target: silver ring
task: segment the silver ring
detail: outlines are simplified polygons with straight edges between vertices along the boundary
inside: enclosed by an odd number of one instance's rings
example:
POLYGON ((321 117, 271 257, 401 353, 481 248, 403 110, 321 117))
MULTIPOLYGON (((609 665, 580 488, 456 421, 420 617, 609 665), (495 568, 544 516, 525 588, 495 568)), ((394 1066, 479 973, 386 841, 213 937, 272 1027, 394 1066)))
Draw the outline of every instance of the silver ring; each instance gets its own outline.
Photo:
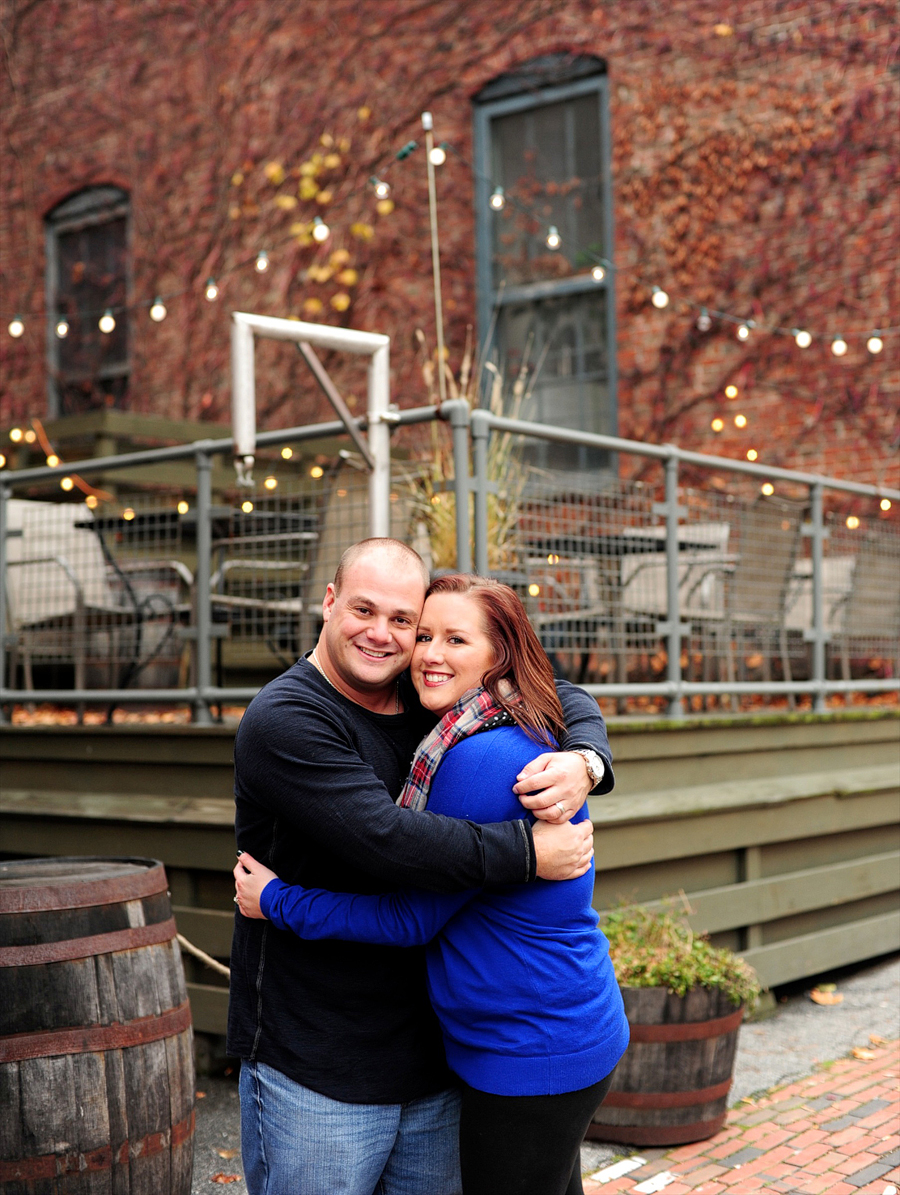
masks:
POLYGON ((239 906, 239 899, 237 895, 235 895, 233 899, 234 903, 239 906))
POLYGON ((567 811, 565 805, 561 801, 557 801, 556 804, 561 814, 565 816, 567 811))

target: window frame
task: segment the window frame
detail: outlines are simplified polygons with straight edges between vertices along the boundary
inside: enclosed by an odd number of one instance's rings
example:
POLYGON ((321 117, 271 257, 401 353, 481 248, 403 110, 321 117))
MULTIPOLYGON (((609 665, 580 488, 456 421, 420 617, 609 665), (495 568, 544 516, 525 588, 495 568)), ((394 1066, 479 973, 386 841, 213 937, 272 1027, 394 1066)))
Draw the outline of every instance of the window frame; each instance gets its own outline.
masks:
POLYGON ((611 261, 614 231, 612 196, 608 75, 598 61, 598 68, 590 74, 543 86, 531 86, 528 63, 487 85, 488 94, 498 83, 504 93, 493 99, 488 95, 474 99, 473 127, 474 191, 476 247, 476 319, 482 360, 486 359, 497 334, 494 312, 507 304, 538 303, 541 299, 603 291, 605 300, 608 418, 609 433, 616 435, 618 424, 615 290, 615 270, 607 266, 604 280, 596 283, 590 272, 569 277, 495 289, 493 281, 493 221, 496 217, 489 204, 494 184, 492 177, 492 121, 496 118, 592 94, 596 94, 599 111, 603 256, 611 261), (519 91, 508 94, 519 71, 523 76, 519 91))
POLYGON ((47 317, 46 361, 47 371, 47 409, 49 418, 59 418, 63 413, 58 379, 60 372, 60 341, 55 332, 59 311, 59 239, 61 235, 121 220, 125 220, 124 308, 116 313, 116 320, 125 322, 125 364, 98 370, 96 377, 99 382, 109 378, 130 377, 132 368, 131 333, 129 314, 132 291, 132 219, 130 194, 114 184, 99 184, 79 189, 53 207, 44 217, 45 249, 45 306, 47 317))

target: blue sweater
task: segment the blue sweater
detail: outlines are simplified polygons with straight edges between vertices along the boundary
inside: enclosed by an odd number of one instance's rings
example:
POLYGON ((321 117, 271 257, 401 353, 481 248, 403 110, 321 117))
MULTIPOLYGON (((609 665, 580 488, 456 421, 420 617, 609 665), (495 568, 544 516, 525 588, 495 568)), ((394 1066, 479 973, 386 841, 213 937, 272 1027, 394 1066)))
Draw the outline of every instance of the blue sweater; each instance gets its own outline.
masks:
MULTIPOLYGON (((597 1082, 613 1069, 628 1044, 628 1027, 605 939, 592 906, 593 869, 577 880, 514 885, 449 894, 410 890, 384 895, 353 895, 270 882, 262 892, 261 909, 275 926, 309 939, 337 938, 352 941, 409 946, 427 943, 428 993, 441 1026, 449 1065, 469 1086, 499 1095, 543 1095, 574 1091, 597 1082)), ((484 823, 530 817, 510 791, 518 773, 540 750, 519 728, 505 727, 467 738, 446 753, 432 784, 428 811, 484 823)), ((588 817, 584 808, 575 820, 588 817)))

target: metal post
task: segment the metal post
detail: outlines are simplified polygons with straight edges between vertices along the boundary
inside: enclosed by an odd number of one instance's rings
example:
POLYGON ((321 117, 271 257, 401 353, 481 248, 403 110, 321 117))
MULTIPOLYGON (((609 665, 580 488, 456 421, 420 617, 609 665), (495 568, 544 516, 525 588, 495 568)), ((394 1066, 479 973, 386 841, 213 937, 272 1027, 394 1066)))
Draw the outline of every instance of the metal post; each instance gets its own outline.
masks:
POLYGON ((454 465, 454 485, 456 520, 457 566, 458 572, 471 572, 472 564, 469 530, 469 456, 468 447, 470 412, 467 402, 461 400, 447 402, 443 409, 445 416, 449 415, 452 432, 452 446, 454 465))
MULTIPOLYGON (((811 488, 811 515, 810 520, 812 579, 812 680, 820 684, 825 681, 825 650, 827 638, 824 623, 824 601, 823 570, 825 530, 823 516, 823 489, 821 484, 814 484, 811 488)), ((817 688, 813 700, 813 708, 815 713, 825 713, 827 708, 825 694, 822 688, 817 688)))
MULTIPOLYGON (((667 618, 664 628, 667 638, 667 678, 670 683, 679 686, 682 680, 681 661, 681 649, 682 635, 689 632, 689 627, 681 625, 680 616, 679 571, 679 549, 678 530, 681 511, 678 500, 679 459, 674 453, 667 457, 665 479, 667 618)), ((670 718, 683 718, 685 713, 681 697, 673 695, 669 701, 667 713, 670 718)))
MULTIPOLYGON (((0 485, 0 690, 5 689, 6 677, 6 604, 7 562, 7 508, 6 504, 11 492, 8 488, 0 485)), ((9 720, 6 715, 2 703, 0 703, 0 724, 6 724, 9 720)), ((15 678, 11 678, 10 689, 14 689, 14 682, 15 678)))
POLYGON ((444 351, 440 269, 434 165, 432 161, 433 139, 433 121, 431 112, 422 112, 422 121, 426 142, 426 161, 429 201, 435 313, 438 363, 438 382, 439 400, 442 405, 446 398, 446 382, 444 374, 444 351))
POLYGON ((210 585, 212 541, 211 524, 212 493, 211 482, 212 460, 210 453, 198 451, 195 456, 197 472, 196 518, 196 549, 197 557, 195 574, 196 664, 196 681, 198 696, 194 703, 193 721, 199 724, 209 725, 213 721, 205 695, 211 685, 211 589, 210 585))
POLYGON ((491 431, 487 412, 476 410, 471 413, 471 429, 474 471, 473 506, 475 571, 485 577, 489 572, 488 549, 488 448, 491 431))
POLYGON ((371 357, 368 372, 368 444, 374 463, 369 476, 369 532, 371 536, 386 537, 391 535, 390 502, 391 472, 391 455, 389 409, 390 387, 389 362, 389 347, 386 345, 375 350, 371 357))

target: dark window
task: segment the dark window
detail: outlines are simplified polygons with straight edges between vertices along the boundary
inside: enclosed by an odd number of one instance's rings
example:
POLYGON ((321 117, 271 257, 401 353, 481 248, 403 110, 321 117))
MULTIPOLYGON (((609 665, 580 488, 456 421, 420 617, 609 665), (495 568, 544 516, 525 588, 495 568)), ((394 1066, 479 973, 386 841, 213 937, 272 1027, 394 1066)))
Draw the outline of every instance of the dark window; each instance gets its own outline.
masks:
MULTIPOLYGON (((606 264, 611 255, 612 228, 609 173, 607 83, 604 63, 593 57, 558 55, 536 60, 486 86, 475 100, 476 213, 478 249, 479 328, 483 339, 491 332, 486 354, 498 362, 508 386, 525 361, 530 397, 521 411, 523 417, 585 431, 614 434, 616 427, 613 276, 606 264), (490 198, 501 188, 504 206, 493 208, 490 198), (547 244, 551 229, 559 236, 558 249, 547 244), (592 272, 599 265, 606 271, 600 279, 592 272)), ((529 458, 546 467, 593 469, 608 466, 608 454, 595 450, 548 445, 529 448, 529 458)))
POLYGON ((80 192, 56 207, 47 218, 47 291, 49 363, 49 405, 51 415, 73 414, 103 407, 126 407, 129 370, 128 283, 128 230, 129 206, 127 194, 115 187, 99 187, 80 192), (101 331, 100 320, 109 311, 116 323, 111 332, 101 331), (63 338, 56 333, 62 319, 69 330, 63 338))

